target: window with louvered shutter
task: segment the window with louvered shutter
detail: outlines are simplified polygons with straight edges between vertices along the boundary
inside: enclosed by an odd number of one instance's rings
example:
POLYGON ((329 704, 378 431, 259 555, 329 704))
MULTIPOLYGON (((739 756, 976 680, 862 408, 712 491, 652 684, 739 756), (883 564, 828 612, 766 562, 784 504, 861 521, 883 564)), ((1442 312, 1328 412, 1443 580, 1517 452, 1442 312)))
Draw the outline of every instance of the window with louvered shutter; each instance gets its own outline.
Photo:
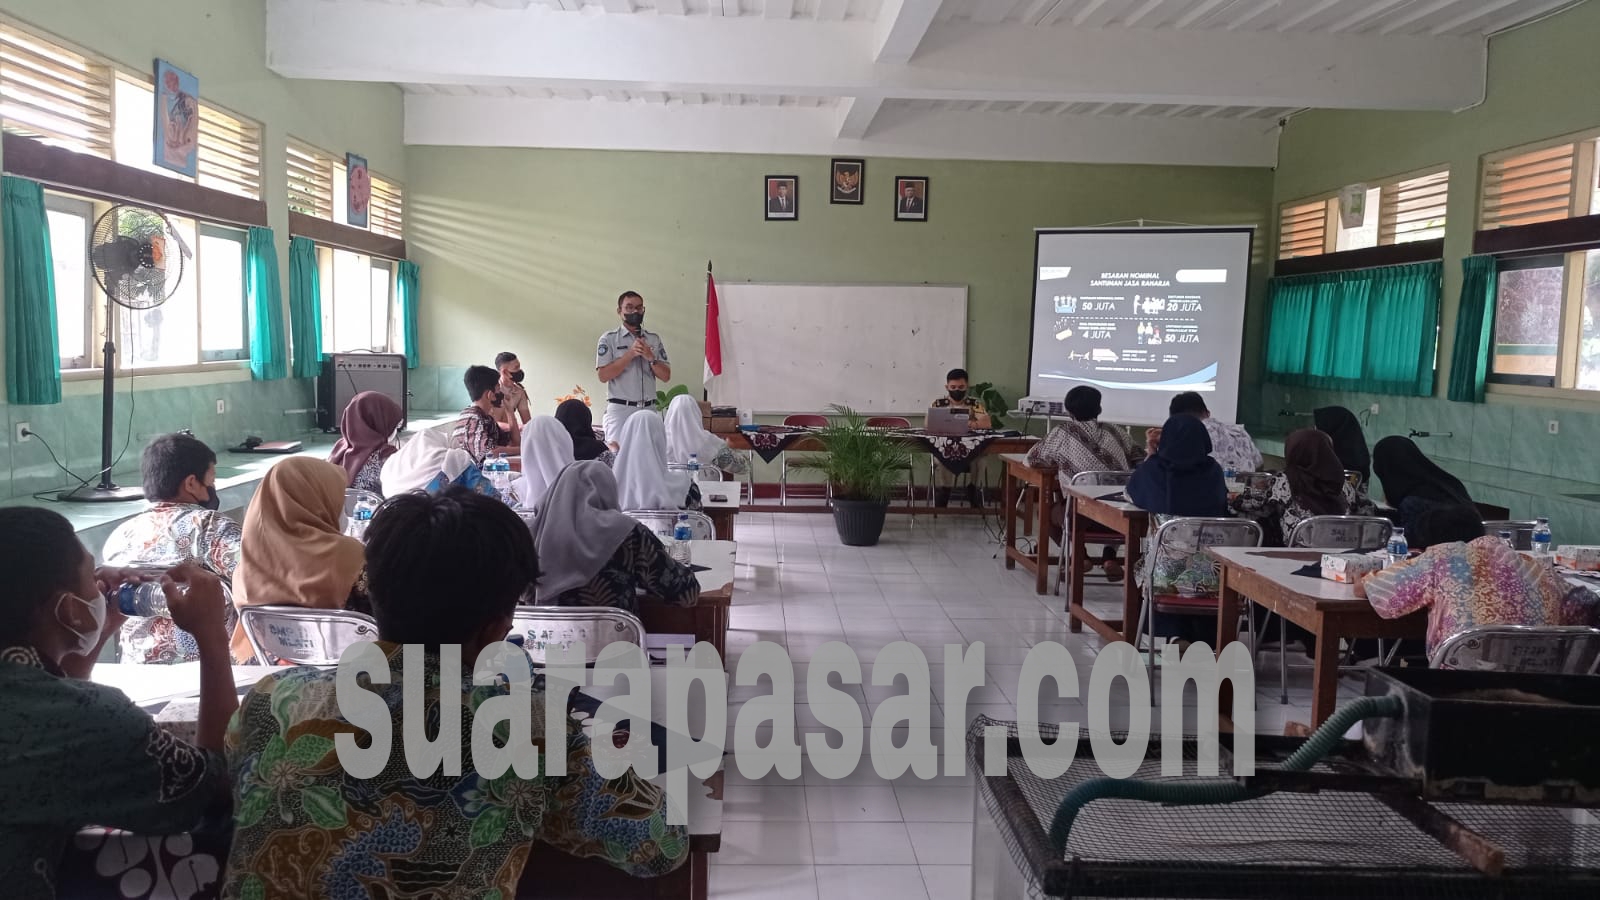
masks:
POLYGON ((288 209, 326 220, 333 220, 333 169, 335 161, 331 155, 301 142, 290 139, 287 146, 288 209))
POLYGON ((1573 214, 1573 198, 1578 156, 1578 143, 1571 142, 1492 159, 1486 162, 1483 183, 1481 214, 1481 228, 1486 230, 1570 218, 1573 214))
POLYGON ((1318 255, 1327 252, 1327 241, 1330 201, 1324 200, 1283 206, 1280 216, 1278 259, 1318 255))
POLYGON ((0 24, 0 118, 6 131, 32 137, 54 145, 107 158, 111 158, 112 134, 111 110, 112 74, 109 66, 5 24, 0 24))
POLYGON ((1450 177, 1448 169, 1383 185, 1381 189, 1378 244, 1385 245, 1444 238, 1450 177))
POLYGON ((403 192, 401 186, 373 174, 370 179, 371 189, 371 198, 369 206, 369 226, 371 231, 391 237, 403 238, 403 192))
POLYGON ((226 191, 253 199, 260 199, 262 138, 260 126, 229 114, 203 102, 200 107, 198 158, 198 183, 202 186, 226 191))

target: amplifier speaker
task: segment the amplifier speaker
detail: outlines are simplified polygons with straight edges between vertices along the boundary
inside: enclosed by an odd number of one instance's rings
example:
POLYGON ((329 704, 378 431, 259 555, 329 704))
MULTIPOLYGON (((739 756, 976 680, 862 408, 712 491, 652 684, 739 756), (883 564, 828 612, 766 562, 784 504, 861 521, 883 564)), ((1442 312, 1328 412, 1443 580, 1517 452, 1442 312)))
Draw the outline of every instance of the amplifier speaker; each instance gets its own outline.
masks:
POLYGON ((324 356, 321 372, 317 382, 318 427, 330 431, 336 429, 343 411, 356 394, 369 391, 383 394, 396 401, 408 415, 408 388, 406 362, 403 354, 353 353, 335 353, 324 356))

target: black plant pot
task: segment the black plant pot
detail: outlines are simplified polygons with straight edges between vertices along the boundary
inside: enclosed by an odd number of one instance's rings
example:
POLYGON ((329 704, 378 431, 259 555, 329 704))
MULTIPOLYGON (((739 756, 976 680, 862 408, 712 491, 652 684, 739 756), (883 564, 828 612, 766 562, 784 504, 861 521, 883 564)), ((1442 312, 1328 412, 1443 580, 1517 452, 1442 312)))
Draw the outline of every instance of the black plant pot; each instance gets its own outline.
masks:
POLYGON ((850 546, 871 546, 877 544, 885 523, 888 501, 850 500, 833 498, 832 506, 836 529, 843 544, 850 546))

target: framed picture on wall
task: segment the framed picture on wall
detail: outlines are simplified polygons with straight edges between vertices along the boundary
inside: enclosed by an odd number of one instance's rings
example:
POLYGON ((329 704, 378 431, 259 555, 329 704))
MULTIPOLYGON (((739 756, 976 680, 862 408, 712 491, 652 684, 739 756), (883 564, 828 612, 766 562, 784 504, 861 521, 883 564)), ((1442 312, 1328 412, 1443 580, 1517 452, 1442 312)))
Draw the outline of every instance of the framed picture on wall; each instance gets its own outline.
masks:
POLYGON ((155 66, 154 164, 193 178, 197 173, 198 125, 198 79, 194 76, 164 60, 156 59, 155 66))
POLYGON ((929 178, 917 176, 897 176, 895 180, 895 198, 894 217, 895 221, 927 221, 927 215, 929 178))
POLYGON ((367 228, 371 191, 370 175, 366 158, 352 153, 347 153, 347 224, 360 228, 367 228))
POLYGON ((860 159, 833 159, 831 169, 830 203, 835 204, 861 205, 864 201, 864 177, 865 161, 860 159))
POLYGON ((765 179, 765 220, 795 221, 798 216, 798 177, 791 175, 767 175, 765 179))

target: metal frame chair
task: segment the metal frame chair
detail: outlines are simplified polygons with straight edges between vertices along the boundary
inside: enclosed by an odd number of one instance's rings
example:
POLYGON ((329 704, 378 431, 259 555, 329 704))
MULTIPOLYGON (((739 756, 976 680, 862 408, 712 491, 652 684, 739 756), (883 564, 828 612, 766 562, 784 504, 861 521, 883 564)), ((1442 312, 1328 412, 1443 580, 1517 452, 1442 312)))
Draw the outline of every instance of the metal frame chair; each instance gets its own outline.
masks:
POLYGON ((239 610, 239 620, 258 664, 268 665, 283 662, 292 664, 325 667, 337 665, 342 652, 356 642, 378 640, 378 631, 375 619, 364 614, 347 610, 314 609, 287 605, 242 606, 239 610))
POLYGON ((1526 551, 1532 550, 1532 537, 1537 524, 1534 520, 1488 520, 1483 523, 1485 534, 1491 536, 1497 536, 1502 531, 1512 531, 1516 549, 1526 551))
MULTIPOLYGON (((793 465, 790 459, 790 452, 807 453, 811 451, 785 451, 779 453, 780 476, 779 493, 780 506, 787 506, 788 496, 787 477, 793 465)), ((796 414, 785 417, 783 425, 793 427, 826 427, 829 423, 828 417, 820 414, 796 414)), ((831 485, 823 485, 824 498, 831 501, 831 485)))
POLYGON ((691 540, 715 540, 715 527, 713 521, 702 512, 690 510, 623 510, 624 514, 631 517, 650 528, 652 532, 659 534, 664 530, 669 534, 674 531, 679 515, 687 515, 692 535, 691 540))
MULTIPOLYGON (((1141 634, 1148 633, 1150 650, 1147 665, 1149 678, 1153 683, 1155 654, 1154 617, 1157 613, 1216 616, 1221 598, 1215 594, 1190 596, 1154 594, 1155 571, 1164 557, 1190 557, 1211 547, 1261 546, 1263 532, 1260 525, 1252 520, 1239 518, 1180 517, 1170 519, 1159 526, 1150 541, 1150 549, 1145 558, 1148 564, 1143 586, 1144 600, 1135 634, 1135 647, 1141 634)), ((1246 609, 1246 617, 1251 623, 1251 647, 1255 644, 1253 622, 1246 609)))
MULTIPOLYGON (((1386 546, 1393 530, 1393 523, 1381 517, 1327 515, 1309 517, 1298 522, 1292 530, 1286 543, 1289 548, 1312 547, 1336 547, 1364 551, 1381 549, 1386 546)), ((1286 620, 1278 616, 1280 704, 1288 704, 1286 636, 1286 620)), ((1379 656, 1383 656, 1383 646, 1379 641, 1379 656)))
POLYGON ((513 612, 512 632, 522 637, 524 650, 535 666, 543 666, 551 648, 566 648, 580 639, 585 643, 585 665, 593 665, 602 649, 612 643, 632 643, 644 648, 646 632, 639 618, 628 611, 610 607, 518 606, 513 612))
POLYGON ((1584 675, 1600 674, 1600 628, 1576 626, 1483 625, 1459 632, 1445 639, 1430 655, 1430 668, 1525 673, 1584 675))
MULTIPOLYGON (((903 417, 895 416, 874 416, 868 418, 865 423, 868 428, 893 429, 908 429, 912 427, 909 420, 903 417)), ((906 475, 907 501, 908 505, 915 503, 916 495, 916 484, 915 473, 917 464, 914 459, 907 461, 904 465, 896 467, 896 471, 903 471, 906 475)))
MULTIPOLYGON (((1125 486, 1131 476, 1132 471, 1100 470, 1090 470, 1073 474, 1066 483, 1070 486, 1084 485, 1097 486, 1125 486)), ((1073 542, 1070 536, 1071 522, 1063 518, 1061 562, 1058 566, 1054 589, 1055 595, 1060 595, 1068 565, 1067 555, 1073 542)), ((1125 546, 1126 540, 1123 535, 1104 529, 1091 529, 1085 532, 1085 542, 1109 546, 1125 546)), ((1131 573, 1125 573, 1124 577, 1131 577, 1131 573)))
MULTIPOLYGON (((710 465, 701 465, 696 474, 695 481, 722 481, 726 480, 725 474, 722 470, 710 465)), ((678 463, 668 463, 668 471, 689 471, 689 465, 678 463)))

